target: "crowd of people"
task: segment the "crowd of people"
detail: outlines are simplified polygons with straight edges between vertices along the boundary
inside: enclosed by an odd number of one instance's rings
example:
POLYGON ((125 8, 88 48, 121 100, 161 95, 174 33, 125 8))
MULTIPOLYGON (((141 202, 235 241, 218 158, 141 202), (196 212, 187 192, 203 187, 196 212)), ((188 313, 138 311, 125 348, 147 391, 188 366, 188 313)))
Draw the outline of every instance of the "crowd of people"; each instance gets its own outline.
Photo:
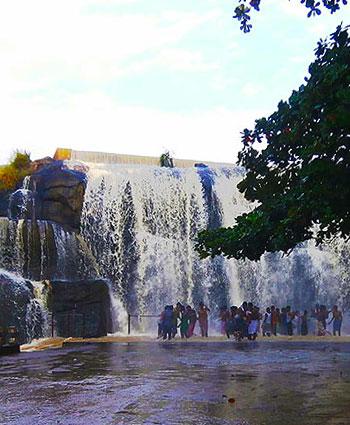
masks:
POLYGON ((341 335, 342 313, 335 304, 330 311, 325 305, 317 305, 309 313, 306 309, 302 312, 296 310, 294 312, 290 306, 279 308, 273 305, 266 308, 264 312, 261 312, 259 307, 250 302, 244 302, 240 307, 232 306, 229 310, 226 307, 220 308, 221 333, 226 334, 229 339, 232 334, 237 339, 241 339, 245 337, 252 340, 256 339, 257 335, 261 332, 262 336, 293 335, 304 335, 313 334, 319 336, 323 336, 327 334, 327 322, 331 313, 333 315, 328 324, 333 323, 333 335, 341 335))
POLYGON ((210 310, 203 302, 199 302, 199 307, 197 311, 189 305, 185 306, 178 302, 174 309, 173 305, 166 305, 160 316, 160 319, 158 325, 158 338, 171 339, 175 337, 179 328, 181 338, 191 338, 194 334, 195 326, 198 320, 202 337, 208 337, 208 317, 210 310))
MULTIPOLYGON (((237 340, 247 339, 255 340, 260 333, 265 337, 281 335, 311 335, 324 336, 331 333, 327 330, 327 325, 333 324, 333 335, 341 335, 341 329, 343 316, 341 310, 335 304, 330 311, 325 305, 316 304, 315 308, 310 310, 310 314, 306 309, 302 312, 295 310, 288 306, 280 308, 273 305, 268 307, 262 312, 259 307, 250 302, 244 301, 241 306, 221 307, 219 312, 220 332, 228 338, 232 336, 237 340)), ((158 338, 169 339, 174 338, 179 330, 181 338, 191 338, 194 334, 196 324, 199 323, 201 337, 208 337, 208 322, 210 309, 203 302, 199 303, 197 311, 189 305, 185 306, 178 302, 175 307, 171 305, 166 306, 161 314, 158 326, 158 338)))

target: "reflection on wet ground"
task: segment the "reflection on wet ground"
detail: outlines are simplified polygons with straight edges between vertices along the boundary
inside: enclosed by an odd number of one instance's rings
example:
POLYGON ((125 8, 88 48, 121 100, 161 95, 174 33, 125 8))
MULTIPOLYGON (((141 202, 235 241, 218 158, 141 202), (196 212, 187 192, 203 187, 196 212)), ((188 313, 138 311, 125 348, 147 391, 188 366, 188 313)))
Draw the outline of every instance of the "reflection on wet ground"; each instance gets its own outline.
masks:
POLYGON ((0 424, 26 425, 31 424, 85 424, 218 424, 284 425, 323 424, 350 424, 350 344, 287 342, 265 343, 260 341, 252 343, 198 343, 194 344, 152 343, 105 344, 75 346, 51 351, 27 353, 0 358, 0 424))

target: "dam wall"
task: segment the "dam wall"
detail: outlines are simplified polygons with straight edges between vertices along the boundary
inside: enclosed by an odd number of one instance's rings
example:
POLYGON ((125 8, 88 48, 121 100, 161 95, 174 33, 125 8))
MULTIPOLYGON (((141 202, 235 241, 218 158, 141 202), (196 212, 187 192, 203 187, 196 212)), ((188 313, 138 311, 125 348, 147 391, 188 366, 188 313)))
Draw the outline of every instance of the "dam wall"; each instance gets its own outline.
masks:
MULTIPOLYGON (((54 157, 55 160, 68 160, 85 162, 90 163, 117 164, 152 166, 160 166, 160 157, 145 156, 121 154, 101 152, 85 151, 80 151, 63 148, 57 148, 54 157)), ((220 163, 209 161, 173 158, 174 166, 178 168, 191 168, 198 164, 204 164, 210 167, 226 166, 233 167, 234 163, 220 163)))

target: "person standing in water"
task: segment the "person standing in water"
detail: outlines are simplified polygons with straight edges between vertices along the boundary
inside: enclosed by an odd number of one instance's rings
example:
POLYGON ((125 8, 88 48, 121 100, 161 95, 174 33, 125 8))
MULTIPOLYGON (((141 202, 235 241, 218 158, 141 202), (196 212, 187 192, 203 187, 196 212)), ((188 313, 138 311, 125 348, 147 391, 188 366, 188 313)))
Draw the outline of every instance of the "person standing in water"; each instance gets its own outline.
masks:
POLYGON ((270 307, 267 307, 263 318, 262 329, 263 333, 262 331, 263 336, 267 336, 270 337, 271 335, 272 316, 270 307))
POLYGON ((299 310, 295 311, 293 321, 293 328, 295 328, 296 332, 297 335, 301 335, 301 314, 299 310))
POLYGON ((280 334, 283 335, 287 335, 287 311, 285 307, 282 307, 280 315, 280 334))
POLYGON ((286 314, 287 314, 286 318, 287 328, 287 332, 288 336, 293 336, 293 320, 295 315, 294 314, 291 310, 291 308, 292 307, 288 306, 286 308, 286 314))
POLYGON ((327 320, 329 315, 329 311, 325 305, 320 305, 318 310, 317 311, 316 315, 317 321, 317 336, 325 336, 327 333, 327 320))
POLYGON ((163 322, 162 326, 163 330, 163 337, 164 341, 166 339, 170 340, 172 338, 173 330, 173 320, 174 314, 172 305, 166 305, 164 311, 163 318, 163 322))
POLYGON ((304 336, 308 335, 308 312, 309 311, 305 310, 303 315, 301 317, 301 335, 304 336))
POLYGON ((188 331, 190 322, 190 318, 185 309, 184 307, 181 312, 180 318, 180 322, 179 326, 180 330, 180 334, 182 339, 186 337, 187 339, 188 335, 188 331))
POLYGON ((276 309, 276 308, 273 304, 271 307, 271 331, 274 336, 278 335, 277 334, 277 333, 278 315, 276 309))
POLYGON ((208 337, 208 314, 210 311, 210 309, 206 306, 205 306, 203 302, 199 302, 198 318, 201 332, 201 336, 204 337, 208 337))
POLYGON ((220 330, 222 335, 226 335, 227 322, 229 319, 230 313, 227 308, 227 306, 223 306, 220 308, 219 317, 221 323, 220 326, 220 330))
POLYGON ((259 329, 260 315, 259 308, 256 306, 254 306, 251 312, 250 319, 248 327, 248 339, 251 340, 255 340, 258 334, 259 329))
POLYGON ((235 318, 237 310, 237 307, 235 306, 231 306, 230 308, 229 317, 226 323, 226 335, 229 340, 231 333, 232 335, 234 334, 235 324, 235 318))
POLYGON ((338 331, 338 335, 341 336, 342 315, 342 312, 339 310, 337 305, 334 305, 332 309, 332 312, 333 316, 329 323, 330 325, 333 321, 333 334, 335 337, 338 331))
POLYGON ((173 323, 172 334, 172 338, 175 338, 175 336, 177 332, 178 322, 179 322, 181 318, 181 314, 184 308, 180 302, 177 302, 176 306, 173 311, 173 323))
POLYGON ((197 319, 197 315, 195 310, 190 306, 188 305, 186 308, 186 312, 189 318, 189 324, 188 333, 188 337, 192 337, 194 333, 194 330, 197 319))

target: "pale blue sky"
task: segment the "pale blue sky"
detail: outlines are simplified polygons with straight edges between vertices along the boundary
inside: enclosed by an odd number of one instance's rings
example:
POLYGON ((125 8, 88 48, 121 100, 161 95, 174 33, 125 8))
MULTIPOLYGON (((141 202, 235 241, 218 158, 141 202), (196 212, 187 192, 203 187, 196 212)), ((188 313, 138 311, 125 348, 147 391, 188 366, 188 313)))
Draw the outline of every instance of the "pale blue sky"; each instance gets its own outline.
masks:
POLYGON ((262 0, 262 13, 253 13, 253 31, 249 34, 242 33, 237 22, 232 19, 234 2, 225 0, 151 0, 62 0, 0 1, 0 111, 2 119, 0 129, 0 163, 5 162, 16 148, 29 150, 34 158, 53 154, 57 146, 79 149, 158 156, 167 148, 177 157, 233 162, 240 147, 240 131, 247 126, 252 126, 254 119, 272 113, 280 99, 286 99, 292 90, 302 83, 318 39, 327 35, 342 21, 348 24, 350 16, 349 5, 334 15, 324 12, 320 17, 308 19, 304 8, 298 0, 262 0))

